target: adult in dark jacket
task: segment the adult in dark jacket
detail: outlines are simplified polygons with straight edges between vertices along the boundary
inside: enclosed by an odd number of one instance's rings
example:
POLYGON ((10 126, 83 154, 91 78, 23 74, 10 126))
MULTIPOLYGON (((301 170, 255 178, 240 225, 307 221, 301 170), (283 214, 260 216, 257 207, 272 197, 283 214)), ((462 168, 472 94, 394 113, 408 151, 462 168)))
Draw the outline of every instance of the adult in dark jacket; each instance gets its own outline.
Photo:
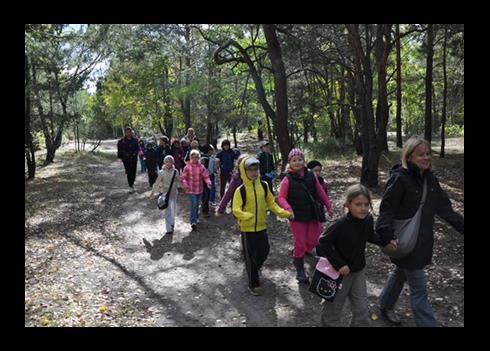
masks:
POLYGON ((133 132, 131 127, 127 126, 125 129, 125 136, 118 141, 117 148, 117 157, 122 161, 124 165, 129 187, 129 192, 132 193, 134 192, 134 187, 133 187, 136 176, 138 154, 140 150, 139 143, 138 139, 133 136, 133 132))
POLYGON ((157 151, 155 145, 152 141, 148 141, 145 153, 147 170, 148 170, 148 174, 149 186, 152 187, 156 180, 158 176, 158 156, 157 151))
POLYGON ((402 165, 395 165, 390 172, 390 178, 386 186, 380 206, 380 215, 377 222, 376 231, 386 240, 394 238, 394 219, 407 219, 413 217, 419 207, 422 198, 424 181, 427 180, 427 195, 422 210, 421 222, 415 247, 407 256, 398 259, 390 258, 396 266, 394 271, 390 276, 380 296, 379 301, 382 316, 394 324, 400 324, 399 319, 394 312, 394 307, 406 280, 410 288, 410 295, 411 305, 415 320, 416 326, 436 326, 436 322, 428 296, 424 268, 432 262, 434 237, 433 228, 435 214, 451 224, 459 233, 464 234, 464 218, 453 210, 447 194, 441 187, 437 178, 431 170, 431 152, 430 143, 419 137, 413 137, 406 142, 402 155, 402 165))
POLYGON ((167 155, 171 155, 171 149, 169 144, 169 140, 167 136, 163 136, 159 138, 159 144, 157 148, 156 147, 157 159, 158 168, 159 170, 163 167, 164 159, 167 155))
POLYGON ((260 151, 257 155, 257 157, 260 162, 260 168, 261 180, 266 181, 268 184, 271 192, 273 193, 273 186, 272 182, 275 176, 275 166, 273 161, 273 157, 270 150, 270 146, 269 142, 262 142, 261 144, 260 151))

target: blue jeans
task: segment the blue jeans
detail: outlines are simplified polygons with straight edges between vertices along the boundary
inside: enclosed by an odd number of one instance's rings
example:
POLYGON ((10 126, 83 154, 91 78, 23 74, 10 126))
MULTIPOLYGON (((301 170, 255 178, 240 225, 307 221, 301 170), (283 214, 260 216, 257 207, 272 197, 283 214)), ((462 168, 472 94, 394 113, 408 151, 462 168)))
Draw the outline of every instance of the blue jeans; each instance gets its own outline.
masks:
POLYGON ((210 196, 209 200, 212 202, 215 202, 216 194, 215 173, 210 175, 211 185, 210 196))
POLYGON ((434 317, 433 310, 428 298, 426 277, 423 269, 419 269, 413 270, 397 267, 390 275, 379 297, 379 303, 381 307, 389 310, 393 309, 406 280, 410 289, 410 299, 412 311, 414 315, 415 322, 418 327, 436 327, 436 321, 434 317))
POLYGON ((140 159, 141 171, 141 172, 145 172, 146 170, 146 164, 144 159, 140 159))
POLYGON ((201 194, 189 194, 189 196, 191 203, 191 216, 190 221, 191 219, 191 225, 193 224, 197 224, 197 222, 199 218, 199 202, 201 194))

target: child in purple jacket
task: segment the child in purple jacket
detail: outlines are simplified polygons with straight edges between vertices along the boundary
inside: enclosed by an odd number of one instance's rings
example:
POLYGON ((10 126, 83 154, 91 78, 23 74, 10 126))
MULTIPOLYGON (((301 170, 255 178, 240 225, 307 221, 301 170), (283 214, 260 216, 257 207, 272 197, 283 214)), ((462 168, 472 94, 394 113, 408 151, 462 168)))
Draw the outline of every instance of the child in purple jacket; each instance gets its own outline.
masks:
POLYGON ((243 183, 240 174, 240 164, 245 158, 250 155, 243 154, 238 157, 237 163, 237 171, 233 175, 230 182, 229 186, 224 195, 221 199, 216 214, 217 216, 224 215, 227 205, 233 197, 235 190, 243 183))

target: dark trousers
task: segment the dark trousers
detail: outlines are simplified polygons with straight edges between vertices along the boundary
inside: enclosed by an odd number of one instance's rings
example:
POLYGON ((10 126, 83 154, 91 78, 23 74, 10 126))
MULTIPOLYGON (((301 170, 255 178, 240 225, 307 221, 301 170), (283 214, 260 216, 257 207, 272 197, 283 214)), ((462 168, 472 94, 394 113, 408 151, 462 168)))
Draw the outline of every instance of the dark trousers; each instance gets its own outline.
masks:
POLYGON ((129 158, 123 159, 123 162, 125 170, 127 177, 128 184, 131 188, 133 185, 136 177, 137 165, 137 157, 131 157, 133 158, 129 158))
POLYGON ((259 275, 259 271, 266 260, 270 250, 267 232, 264 230, 259 232, 241 232, 241 238, 242 246, 245 263, 248 279, 249 288, 253 288, 260 286, 259 275))
POLYGON ((224 195, 226 187, 227 181, 228 183, 231 179, 231 172, 227 173, 223 172, 221 172, 220 177, 220 198, 222 199, 224 195))
POLYGON ((149 185, 152 187, 155 182, 158 176, 157 165, 155 164, 148 164, 147 162, 147 168, 149 185))
POLYGON ((203 186, 203 191, 201 201, 202 199, 202 213, 204 214, 208 214, 209 212, 210 191, 210 189, 206 186, 208 185, 204 183, 203 186))

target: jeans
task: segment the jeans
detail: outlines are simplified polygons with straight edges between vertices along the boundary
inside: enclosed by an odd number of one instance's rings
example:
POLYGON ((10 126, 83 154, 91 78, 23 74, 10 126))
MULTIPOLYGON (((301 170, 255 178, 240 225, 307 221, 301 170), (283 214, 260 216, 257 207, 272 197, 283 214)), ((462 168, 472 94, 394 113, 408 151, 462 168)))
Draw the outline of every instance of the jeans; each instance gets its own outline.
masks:
POLYGON ((407 281, 410 289, 410 300, 412 311, 414 315, 415 322, 418 327, 436 327, 436 322, 432 307, 428 299, 426 276, 423 269, 418 269, 414 270, 397 267, 390 275, 383 289, 379 298, 379 303, 381 307, 388 310, 392 310, 403 288, 405 281, 407 281))
POLYGON ((191 203, 191 218, 190 216, 191 225, 193 224, 197 224, 198 218, 199 220, 199 202, 201 194, 189 194, 189 196, 191 203))
POLYGON ((142 173, 146 171, 146 166, 145 161, 144 159, 140 159, 141 171, 142 173))
POLYGON ((176 209, 177 198, 175 197, 170 196, 168 206, 165 210, 164 219, 165 217, 166 232, 173 232, 175 219, 176 209))
POLYGON ((212 202, 215 202, 216 196, 216 187, 215 178, 215 174, 211 174, 210 176, 211 184, 210 196, 209 200, 212 202))

